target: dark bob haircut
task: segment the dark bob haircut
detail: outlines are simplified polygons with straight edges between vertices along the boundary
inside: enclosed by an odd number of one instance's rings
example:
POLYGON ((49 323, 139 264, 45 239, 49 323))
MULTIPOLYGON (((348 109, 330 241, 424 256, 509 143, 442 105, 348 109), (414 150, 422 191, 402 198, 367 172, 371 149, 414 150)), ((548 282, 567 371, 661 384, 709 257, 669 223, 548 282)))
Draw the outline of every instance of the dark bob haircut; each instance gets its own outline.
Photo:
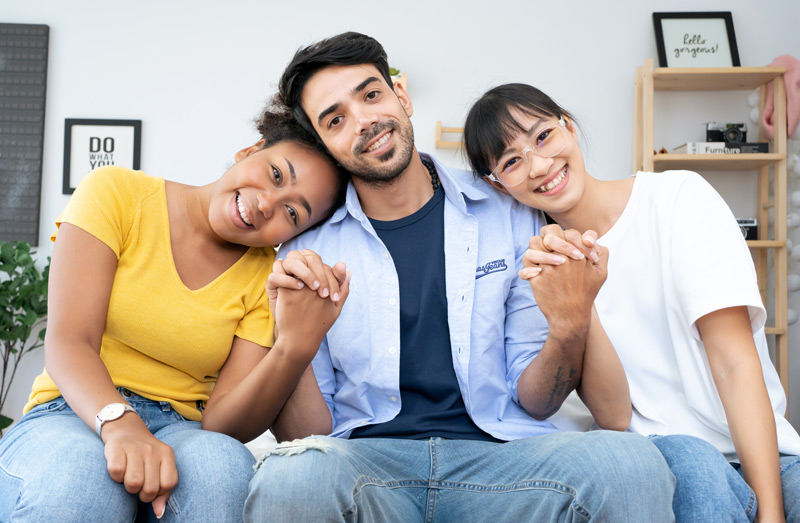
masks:
POLYGON ((511 112, 517 112, 538 118, 558 118, 565 116, 574 121, 573 117, 546 94, 529 84, 511 83, 498 86, 486 92, 470 109, 464 126, 464 139, 467 159, 476 176, 482 177, 492 173, 495 163, 506 148, 518 135, 530 131, 519 123, 511 112))
POLYGON ((299 123, 314 136, 318 136, 309 119, 299 104, 304 86, 315 73, 328 66, 369 64, 374 65, 392 90, 394 85, 390 77, 387 55, 382 45, 372 37, 356 32, 346 32, 317 42, 297 51, 279 80, 278 98, 283 105, 289 109, 299 123))

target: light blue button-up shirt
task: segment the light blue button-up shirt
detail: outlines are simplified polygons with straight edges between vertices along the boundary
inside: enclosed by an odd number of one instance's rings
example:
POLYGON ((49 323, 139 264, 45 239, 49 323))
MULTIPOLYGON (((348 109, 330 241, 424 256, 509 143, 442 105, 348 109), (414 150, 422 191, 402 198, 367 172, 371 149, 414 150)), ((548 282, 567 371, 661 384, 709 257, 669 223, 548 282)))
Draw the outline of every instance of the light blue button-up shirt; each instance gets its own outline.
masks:
MULTIPOLYGON (((544 223, 542 215, 479 182, 475 182, 470 171, 446 168, 435 162, 446 196, 444 214, 447 307, 453 364, 467 412, 482 430, 503 441, 558 431, 551 423, 534 419, 518 405, 517 384, 521 374, 541 350, 547 335, 547 323, 536 305, 529 284, 516 275, 529 240, 544 223)), ((401 410, 399 382, 400 362, 400 301, 398 279, 393 260, 362 210, 353 184, 348 187, 346 202, 328 222, 283 245, 281 254, 297 249, 312 249, 330 266, 342 260, 352 272, 350 294, 337 321, 329 331, 313 361, 314 372, 333 419, 333 436, 347 437, 355 427, 392 420, 401 410)), ((424 251, 409 251, 406 256, 427 256, 424 251)))

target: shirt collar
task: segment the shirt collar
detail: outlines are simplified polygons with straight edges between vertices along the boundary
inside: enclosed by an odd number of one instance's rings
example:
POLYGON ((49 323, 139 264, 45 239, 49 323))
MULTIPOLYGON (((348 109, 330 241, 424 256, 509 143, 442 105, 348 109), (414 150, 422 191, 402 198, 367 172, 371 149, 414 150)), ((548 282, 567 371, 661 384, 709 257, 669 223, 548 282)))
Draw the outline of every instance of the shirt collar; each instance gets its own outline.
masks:
MULTIPOLYGON (((481 200, 487 198, 485 183, 475 179, 464 170, 461 176, 457 176, 454 169, 450 169, 444 166, 432 155, 425 153, 419 153, 421 157, 432 161, 436 167, 440 182, 445 191, 446 197, 463 213, 467 212, 465 198, 474 201, 481 200)), ((360 221, 366 218, 361 207, 356 190, 352 182, 348 182, 345 204, 335 211, 329 222, 336 223, 342 221, 348 213, 360 221)))

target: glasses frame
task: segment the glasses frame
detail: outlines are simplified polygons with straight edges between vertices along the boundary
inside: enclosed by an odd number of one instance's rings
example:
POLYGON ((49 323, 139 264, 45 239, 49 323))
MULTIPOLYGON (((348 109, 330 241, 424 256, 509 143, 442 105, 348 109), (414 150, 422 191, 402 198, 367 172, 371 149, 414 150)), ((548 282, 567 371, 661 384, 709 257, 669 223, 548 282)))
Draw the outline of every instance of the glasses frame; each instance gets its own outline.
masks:
MULTIPOLYGON (((531 139, 531 143, 522 150, 521 154, 526 164, 530 165, 530 161, 528 159, 528 151, 533 154, 542 158, 551 158, 561 153, 566 147, 566 123, 562 115, 560 116, 557 122, 558 125, 553 126, 552 129, 558 129, 564 137, 564 146, 556 152, 550 155, 543 155, 537 152, 537 150, 533 145, 536 135, 531 139)), ((497 166, 490 174, 484 175, 490 180, 506 187, 515 187, 524 182, 527 176, 521 178, 519 182, 511 184, 503 182, 496 173, 501 166, 502 162, 498 162, 497 166)))

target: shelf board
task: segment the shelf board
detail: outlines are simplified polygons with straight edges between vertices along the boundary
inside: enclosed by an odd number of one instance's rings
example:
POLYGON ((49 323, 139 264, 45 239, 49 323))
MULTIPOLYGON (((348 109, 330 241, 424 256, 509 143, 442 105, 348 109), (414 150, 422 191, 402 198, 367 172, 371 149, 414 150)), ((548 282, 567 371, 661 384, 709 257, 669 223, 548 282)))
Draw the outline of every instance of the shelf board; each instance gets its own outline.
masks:
POLYGON ((752 249, 763 248, 778 248, 786 246, 786 241, 774 240, 749 240, 745 243, 747 243, 748 247, 752 249))
POLYGON ((770 81, 786 72, 786 67, 733 67, 711 68, 678 68, 658 67, 653 72, 654 89, 658 91, 697 91, 720 90, 752 90, 770 81))
POLYGON ((703 171, 720 170, 756 170, 762 167, 771 165, 785 159, 785 155, 777 153, 750 153, 746 154, 656 154, 653 159, 658 171, 673 169, 683 169, 703 171))
POLYGON ((786 329, 774 327, 765 327, 765 333, 769 335, 769 334, 774 335, 785 335, 786 333, 786 329))

